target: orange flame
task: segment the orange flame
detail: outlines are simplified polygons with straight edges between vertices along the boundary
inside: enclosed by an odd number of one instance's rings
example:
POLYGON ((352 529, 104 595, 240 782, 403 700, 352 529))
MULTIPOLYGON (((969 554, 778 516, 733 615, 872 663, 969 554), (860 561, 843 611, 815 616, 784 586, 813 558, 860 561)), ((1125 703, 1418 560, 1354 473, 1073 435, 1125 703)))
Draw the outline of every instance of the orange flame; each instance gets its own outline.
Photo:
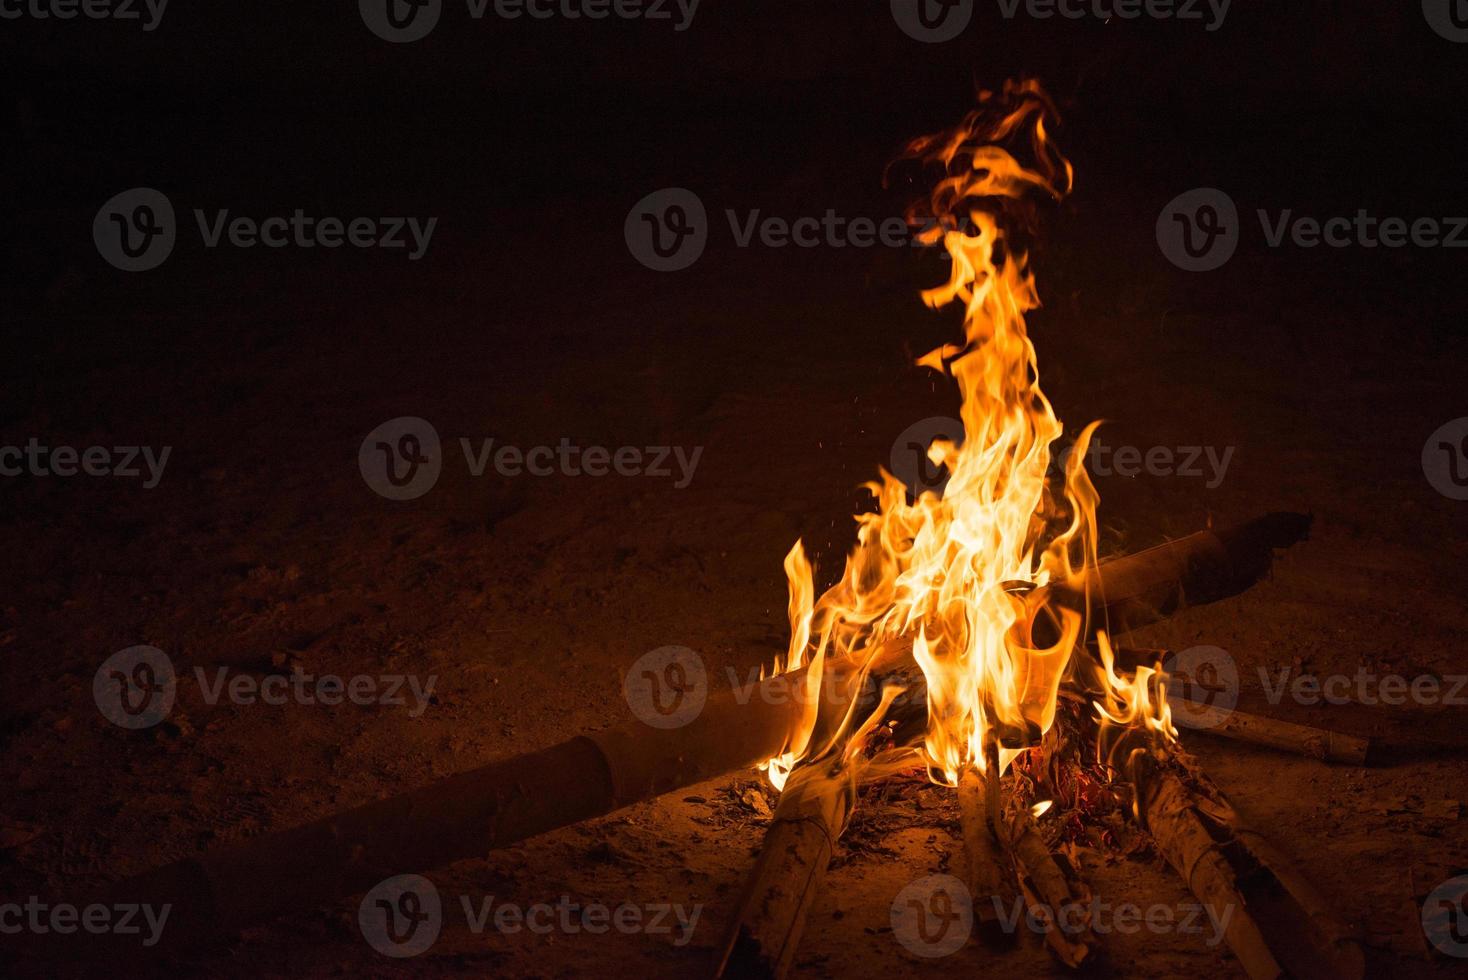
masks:
MULTIPOLYGON (((985 770, 993 757, 1003 766, 1053 724, 1060 685, 1086 624, 1081 613, 1058 607, 1046 611, 1059 627, 1053 643, 1034 645, 1034 616, 1021 593, 1048 583, 1078 584, 1083 570, 1096 562, 1096 493, 1082 464, 1095 423, 1083 430, 1062 474, 1051 477, 1052 448, 1064 429, 1040 387, 1036 350, 1027 333, 1025 314, 1040 305, 1025 245, 1025 195, 1036 192, 1058 201, 1072 188, 1072 168, 1051 143, 1044 124, 1054 109, 1036 82, 1008 83, 1001 94, 981 93, 979 106, 954 129, 913 140, 902 157, 941 167, 943 174, 927 199, 908 214, 928 244, 942 243, 952 262, 949 279, 921 295, 929 307, 964 304, 964 342, 936 348, 916 362, 953 378, 961 394, 962 445, 936 439, 927 454, 951 474, 942 495, 926 491, 910 502, 907 488, 887 471, 866 486, 876 498, 876 511, 858 515, 858 536, 842 578, 815 602, 811 568, 798 541, 784 563, 790 587, 791 647, 777 671, 809 664, 817 680, 827 658, 850 655, 870 662, 882 651, 906 645, 926 679, 928 724, 920 755, 933 781, 954 786, 967 765, 985 770), (1022 164, 1007 145, 1027 156, 1022 164)), ((1140 677, 1141 694, 1108 663, 1098 674, 1109 705, 1097 709, 1112 724, 1130 724, 1167 707, 1146 700, 1147 678, 1140 677)), ((811 701, 811 718, 786 752, 766 765, 776 786, 809 751, 818 698, 811 701)))

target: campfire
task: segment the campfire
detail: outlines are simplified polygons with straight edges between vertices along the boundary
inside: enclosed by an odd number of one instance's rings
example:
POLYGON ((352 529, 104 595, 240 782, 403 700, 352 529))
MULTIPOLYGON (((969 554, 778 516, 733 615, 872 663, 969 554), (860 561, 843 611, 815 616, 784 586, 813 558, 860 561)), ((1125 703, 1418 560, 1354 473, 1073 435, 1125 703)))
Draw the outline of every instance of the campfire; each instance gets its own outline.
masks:
MULTIPOLYGON (((1053 921, 1045 938, 1062 963, 1079 968, 1097 946, 1086 921, 1055 928, 1055 913, 1087 904, 1086 885, 1056 852, 1036 820, 1063 801, 1056 827, 1083 825, 1107 809, 1124 810, 1154 834, 1162 851, 1204 904, 1243 912, 1227 936, 1250 976, 1360 975, 1361 955, 1315 893, 1247 827, 1179 749, 1161 653, 1115 650, 1106 602, 1120 592, 1097 558, 1096 492, 1081 462, 1097 422, 1081 430, 1063 466, 1051 466, 1065 430, 1041 387, 1038 359, 1024 316, 1040 304, 1028 259, 1033 197, 1059 199, 1069 191, 1074 173, 1046 133, 1054 109, 1036 82, 980 94, 980 105, 955 128, 913 140, 902 156, 938 171, 932 190, 907 215, 952 261, 948 281, 922 293, 928 306, 962 308, 963 342, 940 346, 917 362, 954 380, 961 396, 962 444, 935 439, 927 456, 949 474, 942 491, 915 494, 885 470, 869 487, 877 509, 859 516, 858 542, 839 581, 814 602, 813 574, 799 541, 788 555, 790 646, 775 671, 801 670, 811 691, 833 670, 868 695, 847 704, 811 697, 787 748, 764 765, 781 798, 720 967, 733 975, 783 975, 792 960, 807 907, 863 784, 915 768, 959 794, 968 882, 980 934, 999 946, 1006 938, 997 912, 1014 892, 1053 921), (1276 929, 1281 907, 1288 908, 1289 934, 1276 929)), ((1250 561, 1304 533, 1304 523, 1279 515, 1245 533, 1250 561)))
MULTIPOLYGON (((948 280, 922 294, 929 307, 962 312, 962 335, 917 362, 953 380, 961 399, 962 442, 934 441, 927 455, 949 474, 943 490, 915 493, 888 472, 869 485, 876 509, 858 516, 857 542, 838 581, 817 598, 814 569, 798 541, 788 554, 790 644, 750 696, 716 691, 686 725, 660 728, 635 720, 280 833, 259 837, 117 885, 132 900, 172 901, 184 935, 204 935, 362 891, 389 876, 427 870, 742 768, 760 767, 781 796, 721 953, 722 975, 783 975, 794 961, 805 919, 836 844, 867 786, 916 773, 957 795, 977 932, 1000 955, 1009 936, 989 910, 1013 896, 1044 913, 1087 905, 1088 887, 1059 845, 1122 819, 1144 830, 1201 903, 1231 910, 1225 938, 1250 977, 1362 975, 1361 950, 1321 897, 1260 834, 1249 828, 1181 746, 1177 712, 1207 719, 1213 733, 1328 758, 1361 762, 1364 741, 1212 707, 1196 693, 1208 680, 1169 668, 1168 652, 1125 647, 1114 638, 1191 606, 1237 595, 1267 573, 1275 552, 1306 536, 1309 519, 1278 513, 1226 528, 1210 528, 1143 552, 1102 560, 1098 554, 1097 493, 1082 464, 1096 423, 1080 428, 1063 455, 1066 431, 1041 386, 1039 360, 1024 317, 1040 303, 1031 263, 1039 207, 1070 192, 1073 171, 1051 139, 1055 110, 1037 84, 1027 81, 987 94, 958 126, 909 143, 901 159, 931 178, 931 188, 908 214, 928 245, 941 245, 952 262, 948 280)), ((1090 963, 1102 953, 1095 934, 1085 922, 1045 932, 1054 956, 1071 968, 1090 963)))

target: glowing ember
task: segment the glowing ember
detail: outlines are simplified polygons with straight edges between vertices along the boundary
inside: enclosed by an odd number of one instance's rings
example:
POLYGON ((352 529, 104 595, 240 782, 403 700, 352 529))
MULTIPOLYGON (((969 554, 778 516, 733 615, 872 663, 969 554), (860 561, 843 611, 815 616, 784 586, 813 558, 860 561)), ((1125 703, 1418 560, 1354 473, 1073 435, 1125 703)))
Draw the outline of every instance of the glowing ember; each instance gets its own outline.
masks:
MULTIPOLYGON (((1132 679, 1117 675, 1104 630, 1094 637, 1101 663, 1078 650, 1090 632, 1082 610, 1026 601, 1032 591, 1053 582, 1085 589, 1083 570, 1096 562, 1096 492, 1082 465, 1095 422, 1081 433, 1063 473, 1051 474, 1052 449, 1064 429, 1041 388, 1036 350, 1026 331, 1025 314, 1040 305, 1025 246, 1024 210, 1033 195, 1058 200, 1071 189, 1073 171, 1046 134, 1053 107, 1036 83, 1008 83, 1002 93, 981 93, 979 106, 954 129, 913 140, 902 156, 943 170, 929 196, 908 214, 929 244, 941 243, 952 260, 949 281, 921 294, 931 308, 962 303, 964 342, 939 347, 916 362, 953 378, 961 394, 962 444, 935 440, 927 455, 951 474, 941 495, 927 491, 910 501, 907 488, 887 471, 867 486, 876 498, 876 511, 858 515, 858 540, 840 580, 815 602, 812 569, 798 541, 784 562, 790 588, 791 645, 777 672, 810 664, 809 683, 818 687, 825 662, 841 656, 872 665, 895 650, 910 651, 926 682, 927 724, 922 743, 910 749, 934 782, 955 786, 964 768, 1006 767, 1022 749, 1036 744, 1053 723, 1061 685, 1100 695, 1094 706, 1101 726, 1174 736, 1155 672, 1140 669, 1132 679)), ((811 698, 809 721, 783 755, 766 764, 772 783, 782 787, 792 766, 845 742, 837 769, 855 758, 892 700, 889 693, 874 715, 842 719, 835 736, 813 745, 819 699, 811 698)))

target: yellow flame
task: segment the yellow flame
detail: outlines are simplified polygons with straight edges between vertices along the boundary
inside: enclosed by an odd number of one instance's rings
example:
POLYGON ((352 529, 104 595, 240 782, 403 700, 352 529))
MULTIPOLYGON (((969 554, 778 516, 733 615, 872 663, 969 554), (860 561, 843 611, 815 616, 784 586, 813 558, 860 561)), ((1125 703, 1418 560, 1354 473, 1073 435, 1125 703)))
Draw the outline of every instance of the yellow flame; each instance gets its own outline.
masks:
MULTIPOLYGON (((912 141, 903 156, 943 171, 927 200, 908 214, 929 244, 941 242, 952 262, 948 281, 921 294, 931 308, 961 302, 965 338, 926 353, 917 363, 953 377, 961 398, 962 444, 935 439, 928 456, 950 472, 945 489, 909 498, 908 488, 886 471, 866 486, 876 499, 876 510, 858 515, 857 541, 841 579, 813 603, 813 572, 799 541, 786 558, 792 643, 777 670, 820 665, 823 657, 871 658, 896 646, 908 646, 927 683, 927 728, 920 755, 933 781, 955 786, 964 767, 986 768, 993 749, 1002 767, 1053 724, 1059 688, 1077 641, 1087 633, 1082 613, 1066 608, 1030 609, 1023 592, 1055 581, 1079 586, 1083 570, 1096 562, 1096 493, 1082 465, 1094 424, 1082 431, 1062 473, 1051 475, 1052 447, 1065 431, 1039 384, 1037 352, 1027 333, 1025 314, 1040 305, 1025 246, 1024 197, 1035 192, 1057 200, 1071 189, 1073 170, 1049 140, 1044 121, 1053 109, 1036 82, 1009 83, 1001 94, 981 93, 979 106, 954 129, 912 141), (1033 626, 1040 611, 1054 627, 1051 642, 1037 646, 1033 626)), ((1142 676, 1140 693, 1107 666, 1106 679, 1125 693, 1096 708, 1107 718, 1154 716, 1142 676)), ((786 753, 766 765, 777 787, 809 747, 813 717, 786 753)))

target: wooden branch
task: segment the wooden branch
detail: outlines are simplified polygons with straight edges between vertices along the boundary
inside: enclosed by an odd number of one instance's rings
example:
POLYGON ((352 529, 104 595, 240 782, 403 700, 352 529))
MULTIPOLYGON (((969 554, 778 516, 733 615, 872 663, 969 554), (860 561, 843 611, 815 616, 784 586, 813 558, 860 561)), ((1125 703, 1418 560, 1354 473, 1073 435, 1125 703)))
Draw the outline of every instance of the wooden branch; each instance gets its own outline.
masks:
MULTIPOLYGON (((545 749, 489 764, 395 796, 332 815, 292 829, 260 836, 114 884, 97 901, 172 904, 173 911, 165 941, 199 942, 276 915, 313 909, 343 896, 359 893, 394 875, 425 872, 548 831, 606 814, 629 804, 737 770, 751 768, 784 751, 808 710, 793 693, 805 670, 767 679, 757 689, 710 695, 700 714, 683 727, 659 729, 635 720, 545 749)), ((825 673, 824 684, 831 698, 849 700, 861 678, 848 664, 835 664, 825 673)))
MULTIPOLYGON (((1174 725, 1185 715, 1188 730, 1288 751, 1320 760, 1365 766, 1374 743, 1369 737, 1354 736, 1319 727, 1278 720, 1235 709, 1224 709, 1191 701, 1174 699, 1172 703, 1174 725)), ((1163 649, 1120 647, 1115 650, 1116 667, 1125 673, 1134 673, 1140 665, 1161 671, 1172 653, 1163 649)))
POLYGON ((1012 907, 1017 895, 1011 866, 1001 843, 997 766, 990 766, 992 779, 972 768, 963 770, 957 789, 965 852, 964 879, 971 895, 975 928, 981 940, 992 947, 1001 948, 1013 943, 1015 936, 1004 928, 1003 910, 1012 907))
POLYGON ((1312 518, 1302 514, 1278 512, 1222 530, 1205 530, 1118 559, 1106 560, 1080 582, 1037 589, 1028 598, 1032 608, 1045 608, 1052 602, 1078 609, 1090 609, 1113 636, 1168 618, 1181 610, 1240 594, 1261 579, 1270 569, 1276 550, 1287 548, 1307 537, 1312 518))
POLYGON ((1227 710, 1213 706, 1190 703, 1185 708, 1189 719, 1188 730, 1205 734, 1280 749, 1320 760, 1365 766, 1372 745, 1371 738, 1350 735, 1326 729, 1277 720, 1233 709, 1227 710))
POLYGON ((855 785, 845 777, 828 778, 821 766, 803 766, 793 771, 780 797, 760 855, 748 881, 726 939, 716 976, 734 978, 784 978, 793 963, 810 908, 826 873, 834 844, 848 823, 855 799, 855 785))
POLYGON ((1364 976, 1364 961, 1360 946, 1324 900, 1267 840, 1247 826, 1216 786, 1190 763, 1178 757, 1160 762, 1145 760, 1138 776, 1138 802, 1146 828, 1156 840, 1163 855, 1217 920, 1226 921, 1225 939, 1251 978, 1299 977, 1326 980, 1350 980, 1364 976))
MULTIPOLYGON (((100 900, 171 904, 174 910, 167 936, 203 940, 273 916, 312 909, 396 874, 426 871, 732 771, 751 767, 784 751, 806 720, 806 705, 790 694, 804 683, 805 669, 765 680, 756 691, 712 693, 699 716, 681 728, 655 729, 636 720, 542 750, 490 764, 399 795, 183 861, 116 884, 100 900)), ((1126 628, 1150 622, 1187 606, 1242 591, 1266 570, 1275 550, 1303 537, 1309 521, 1300 515, 1272 515, 1227 531, 1204 531, 1134 555, 1104 561, 1078 584, 1034 589, 1025 600, 1031 603, 1061 602, 1126 628)), ((826 663, 822 696, 842 712, 858 694, 865 666, 849 658, 826 663)), ((896 649, 880 654, 888 668, 910 658, 910 652, 896 649)))
POLYGON ((1065 860, 1051 852, 1029 810, 1020 810, 1011 826, 1009 846, 1018 874, 1020 886, 1029 907, 1047 920, 1049 927, 1043 937, 1052 951, 1067 967, 1078 968, 1100 947, 1089 918, 1091 891, 1065 860))

